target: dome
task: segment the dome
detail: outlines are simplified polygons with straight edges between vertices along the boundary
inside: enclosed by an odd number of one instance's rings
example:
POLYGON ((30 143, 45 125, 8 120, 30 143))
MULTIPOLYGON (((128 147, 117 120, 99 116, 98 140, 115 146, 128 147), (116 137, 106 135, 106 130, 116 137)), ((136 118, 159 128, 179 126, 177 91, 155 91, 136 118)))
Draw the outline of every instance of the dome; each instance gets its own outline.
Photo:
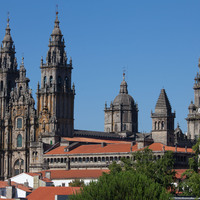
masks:
POLYGON ((123 81, 121 82, 119 95, 117 96, 116 97, 113 102, 113 105, 119 105, 121 104, 129 106, 130 105, 134 104, 134 100, 133 99, 128 93, 127 86, 127 82, 125 80, 125 73, 123 73, 123 81))
POLYGON ((52 35, 61 35, 61 31, 60 28, 55 27, 52 32, 52 35))
POLYGON ((193 101, 191 101, 191 103, 188 108, 189 109, 195 110, 196 108, 196 107, 193 103, 193 101))
POLYGON ((3 40, 5 42, 12 42, 12 38, 11 35, 8 35, 6 34, 3 40))
POLYGON ((121 93, 117 96, 116 97, 113 102, 113 105, 121 105, 119 104, 128 105, 126 106, 133 104, 134 104, 134 100, 129 94, 123 93, 121 93))

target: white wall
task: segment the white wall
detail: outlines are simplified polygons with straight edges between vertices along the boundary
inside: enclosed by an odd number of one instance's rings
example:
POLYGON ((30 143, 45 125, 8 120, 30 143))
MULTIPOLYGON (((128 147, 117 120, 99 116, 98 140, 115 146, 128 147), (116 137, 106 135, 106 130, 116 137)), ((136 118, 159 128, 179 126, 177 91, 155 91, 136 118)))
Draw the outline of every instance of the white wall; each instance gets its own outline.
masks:
POLYGON ((15 181, 13 182, 24 184, 24 182, 28 182, 28 186, 33 188, 33 177, 25 173, 21 173, 23 174, 20 174, 11 178, 11 181, 15 181))
MULTIPOLYGON (((70 182, 71 182, 75 179, 53 179, 52 181, 55 187, 56 186, 62 186, 62 183, 65 183, 65 186, 68 187, 70 182)), ((93 181, 97 181, 97 179, 81 179, 79 180, 83 180, 85 184, 89 184, 89 182, 93 181)))
POLYGON ((26 191, 24 191, 18 188, 16 188, 17 191, 16 198, 24 198, 28 195, 26 195, 26 191))

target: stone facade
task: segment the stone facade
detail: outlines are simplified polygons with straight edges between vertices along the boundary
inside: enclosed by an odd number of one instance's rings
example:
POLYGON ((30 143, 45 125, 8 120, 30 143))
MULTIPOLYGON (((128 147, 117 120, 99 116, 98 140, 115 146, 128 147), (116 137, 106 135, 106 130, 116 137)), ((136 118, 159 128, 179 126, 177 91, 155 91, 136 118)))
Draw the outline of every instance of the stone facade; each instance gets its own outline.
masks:
POLYGON ((45 164, 43 162, 43 155, 44 151, 54 145, 59 141, 61 136, 72 136, 74 128, 74 102, 75 88, 71 84, 72 60, 68 64, 65 49, 65 45, 63 37, 59 27, 58 13, 57 13, 54 27, 49 44, 49 49, 46 60, 46 65, 41 59, 41 88, 38 83, 37 96, 37 110, 34 108, 35 102, 32 96, 32 92, 29 86, 29 80, 26 76, 26 70, 24 66, 24 57, 22 60, 19 71, 17 68, 17 62, 15 56, 15 47, 10 33, 9 20, 8 21, 5 34, 0 51, 0 170, 0 179, 2 180, 13 176, 22 172, 37 171, 45 168, 45 164))
POLYGON ((171 106, 165 91, 163 88, 160 93, 160 95, 156 104, 155 111, 154 113, 151 113, 152 123, 152 137, 155 143, 156 142, 160 142, 166 145, 173 146, 174 144, 174 123, 175 113, 172 113, 171 110, 171 106))

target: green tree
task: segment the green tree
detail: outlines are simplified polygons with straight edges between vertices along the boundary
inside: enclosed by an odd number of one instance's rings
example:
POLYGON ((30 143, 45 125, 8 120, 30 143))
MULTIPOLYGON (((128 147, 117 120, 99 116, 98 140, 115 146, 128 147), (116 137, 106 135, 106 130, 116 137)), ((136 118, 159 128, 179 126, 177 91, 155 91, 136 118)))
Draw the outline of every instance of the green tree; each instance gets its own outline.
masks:
POLYGON ((71 182, 69 184, 70 187, 83 187, 85 185, 83 180, 77 179, 76 179, 71 182))
MULTIPOLYGON (((156 160, 151 149, 146 148, 142 151, 140 151, 133 153, 134 162, 133 160, 132 164, 132 168, 136 171, 146 175, 146 176, 165 187, 167 189, 173 189, 174 185, 172 183, 174 182, 175 172, 173 169, 174 165, 173 153, 169 151, 166 151, 165 153, 161 158, 156 160)), ((124 164, 127 165, 127 164, 128 163, 124 164)))
POLYGON ((200 189, 199 191, 200 185, 200 175, 193 170, 189 169, 191 170, 188 170, 184 173, 183 173, 182 177, 185 176, 185 179, 180 183, 179 187, 179 191, 183 192, 182 193, 182 196, 191 196, 200 197, 200 189))
POLYGON ((190 169, 186 170, 186 172, 182 174, 183 181, 179 184, 179 191, 181 191, 183 196, 191 196, 200 197, 200 189, 199 191, 200 185, 200 174, 198 173, 199 161, 198 157, 200 152, 200 147, 199 149, 200 144, 200 140, 199 138, 197 142, 192 148, 194 152, 194 156, 190 158, 189 159, 189 163, 190 169))
POLYGON ((123 171, 106 174, 105 173, 101 176, 97 182, 91 182, 88 186, 84 186, 80 194, 73 195, 70 199, 73 200, 145 200, 150 199, 154 200, 160 199, 165 200, 169 200, 171 196, 166 190, 165 188, 160 185, 160 184, 149 178, 145 175, 137 172, 133 170, 129 170, 127 171, 123 171))

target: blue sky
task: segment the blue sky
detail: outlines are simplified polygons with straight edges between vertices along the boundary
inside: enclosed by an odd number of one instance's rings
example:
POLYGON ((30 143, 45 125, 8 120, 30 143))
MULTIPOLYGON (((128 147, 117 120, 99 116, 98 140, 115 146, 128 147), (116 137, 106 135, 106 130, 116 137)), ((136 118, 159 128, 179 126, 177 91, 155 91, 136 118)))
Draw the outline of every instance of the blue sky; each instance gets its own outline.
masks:
POLYGON ((151 120, 150 115, 155 106, 157 100, 161 89, 165 88, 171 103, 172 109, 176 111, 176 119, 175 124, 179 123, 185 133, 187 130, 187 124, 185 119, 188 113, 188 107, 194 95, 192 89, 195 75, 198 70, 198 60, 200 56, 200 1, 172 0, 165 1, 155 0, 124 0, 103 0, 99 1, 95 0, 44 0, 40 1, 36 0, 32 1, 22 0, 0 0, 0 41, 2 41, 5 33, 6 21, 8 10, 10 13, 10 22, 11 32, 16 48, 16 56, 19 64, 23 54, 28 77, 31 79, 30 86, 33 90, 34 96, 36 91, 37 82, 40 81, 40 60, 42 55, 46 59, 49 38, 54 26, 56 4, 58 4, 60 26, 66 42, 66 49, 68 57, 72 56, 74 69, 73 72, 73 81, 76 87, 75 108, 75 128, 80 129, 103 131, 104 127, 104 109, 105 101, 109 104, 119 92, 119 86, 122 80, 123 69, 126 69, 126 80, 128 84, 129 93, 139 105, 139 131, 149 132, 151 129, 151 120))

